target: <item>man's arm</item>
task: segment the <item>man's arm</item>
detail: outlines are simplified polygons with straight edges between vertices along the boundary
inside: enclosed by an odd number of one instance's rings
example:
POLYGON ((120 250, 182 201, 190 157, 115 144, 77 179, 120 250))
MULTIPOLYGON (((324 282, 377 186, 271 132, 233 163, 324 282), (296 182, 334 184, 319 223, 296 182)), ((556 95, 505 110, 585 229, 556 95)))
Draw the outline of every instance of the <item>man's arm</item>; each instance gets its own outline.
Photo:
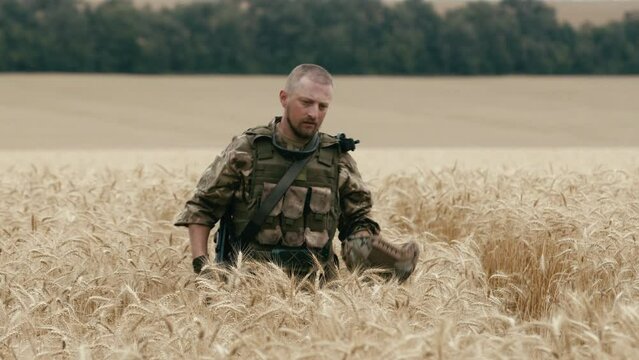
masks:
POLYGON ((191 247, 192 257, 193 259, 197 258, 201 256, 208 256, 207 245, 208 247, 208 239, 211 229, 210 227, 204 225, 194 224, 190 224, 188 227, 189 236, 191 247))
POLYGON ((188 227, 193 261, 192 262, 193 269, 196 274, 200 274, 203 268, 209 261, 207 248, 208 246, 208 238, 211 228, 205 225, 191 224, 188 227))
POLYGON ((252 167, 251 147, 244 135, 235 138, 224 151, 205 171, 199 180, 194 194, 187 202, 185 207, 178 217, 174 225, 188 227, 192 256, 194 260, 203 256, 208 257, 208 239, 211 230, 215 224, 224 214, 233 197, 235 191, 239 189, 244 178, 250 174, 252 167))
POLYGON ((367 188, 358 170, 354 159, 347 153, 340 155, 339 166, 339 183, 341 214, 338 226, 340 241, 351 235, 377 235, 380 231, 379 225, 371 218, 370 214, 372 207, 372 198, 370 190, 367 188))

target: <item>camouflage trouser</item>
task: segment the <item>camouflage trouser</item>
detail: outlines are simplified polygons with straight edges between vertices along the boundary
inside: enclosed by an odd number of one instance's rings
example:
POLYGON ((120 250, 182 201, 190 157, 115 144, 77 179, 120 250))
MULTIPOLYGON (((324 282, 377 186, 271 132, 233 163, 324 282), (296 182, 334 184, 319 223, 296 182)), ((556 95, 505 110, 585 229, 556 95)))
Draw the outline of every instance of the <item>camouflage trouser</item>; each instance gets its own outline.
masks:
POLYGON ((352 236, 342 242, 342 257, 348 269, 352 271, 357 268, 380 268, 389 270, 402 281, 406 280, 414 270, 419 256, 419 248, 415 242, 410 242, 399 246, 391 244, 383 240, 378 236, 352 236))

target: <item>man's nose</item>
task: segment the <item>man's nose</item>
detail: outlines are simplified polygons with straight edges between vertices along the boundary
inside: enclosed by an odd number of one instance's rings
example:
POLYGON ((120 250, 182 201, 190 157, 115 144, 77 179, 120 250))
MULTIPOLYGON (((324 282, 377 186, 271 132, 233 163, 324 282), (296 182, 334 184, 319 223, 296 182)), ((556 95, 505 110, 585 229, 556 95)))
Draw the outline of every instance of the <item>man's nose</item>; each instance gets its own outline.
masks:
POLYGON ((308 117, 312 118, 314 120, 316 119, 319 112, 319 108, 318 104, 314 104, 308 108, 308 117))

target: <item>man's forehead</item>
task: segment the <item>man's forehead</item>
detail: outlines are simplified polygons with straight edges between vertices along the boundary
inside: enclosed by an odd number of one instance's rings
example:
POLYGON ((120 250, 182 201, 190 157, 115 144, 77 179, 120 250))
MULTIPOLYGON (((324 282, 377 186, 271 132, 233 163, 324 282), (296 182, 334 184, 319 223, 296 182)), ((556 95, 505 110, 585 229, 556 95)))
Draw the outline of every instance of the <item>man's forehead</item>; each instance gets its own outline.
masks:
POLYGON ((329 84, 324 84, 317 82, 312 79, 308 77, 303 77, 295 87, 294 94, 295 96, 308 98, 316 101, 329 102, 332 98, 333 87, 329 84))

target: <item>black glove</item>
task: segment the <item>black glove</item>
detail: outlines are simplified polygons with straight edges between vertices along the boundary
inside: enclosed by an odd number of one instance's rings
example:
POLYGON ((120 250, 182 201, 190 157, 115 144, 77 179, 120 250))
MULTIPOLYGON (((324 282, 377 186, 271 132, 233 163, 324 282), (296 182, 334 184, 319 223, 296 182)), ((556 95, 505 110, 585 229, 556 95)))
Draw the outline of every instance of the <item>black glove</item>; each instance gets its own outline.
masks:
POLYGON ((200 274, 202 270, 202 269, 209 261, 207 255, 203 255, 196 258, 192 260, 193 269, 196 274, 200 274))

